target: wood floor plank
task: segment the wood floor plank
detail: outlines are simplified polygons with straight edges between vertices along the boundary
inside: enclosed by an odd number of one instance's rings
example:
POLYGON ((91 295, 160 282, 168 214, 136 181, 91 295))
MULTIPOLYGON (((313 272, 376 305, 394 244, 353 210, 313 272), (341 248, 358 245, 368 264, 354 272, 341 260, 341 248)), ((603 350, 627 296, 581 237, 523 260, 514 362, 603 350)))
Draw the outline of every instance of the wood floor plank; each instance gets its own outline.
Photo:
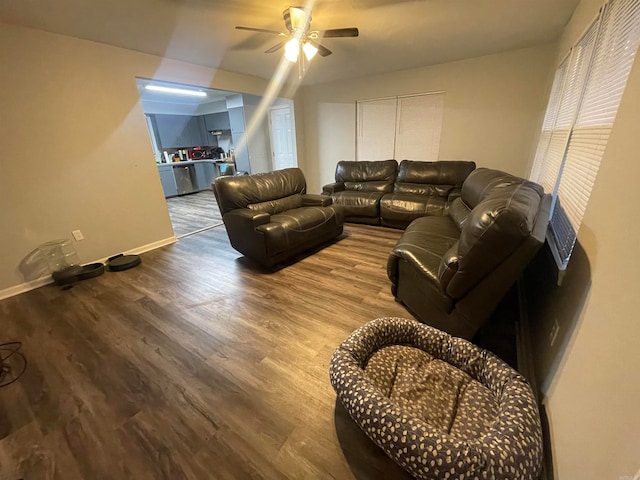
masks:
POLYGON ((56 464, 55 459, 56 451, 51 449, 43 448, 43 436, 36 423, 30 423, 17 430, 11 435, 0 441, 0 478, 11 480, 21 478, 54 479, 55 475, 56 464))
POLYGON ((175 235, 179 237, 190 234, 199 230, 222 224, 222 216, 217 205, 213 191, 208 189, 196 193, 168 198, 166 200, 168 210, 175 235))
POLYGON ((213 478, 223 480, 232 480, 249 478, 254 479, 276 480, 288 478, 283 472, 273 465, 271 459, 265 456, 256 448, 252 438, 243 435, 230 428, 224 428, 210 445, 199 452, 194 458, 193 468, 197 470, 197 478, 213 478))
POLYGON ((342 479, 407 478, 402 471, 363 435, 337 404, 327 375, 332 351, 356 328, 378 316, 411 316, 392 297, 386 273, 386 258, 402 232, 378 227, 347 225, 343 237, 322 249, 272 271, 264 271, 231 248, 223 225, 182 239, 175 244, 143 254, 141 266, 122 272, 109 272, 65 290, 49 286, 0 302, 1 341, 20 340, 29 362, 27 373, 17 382, 0 390, 0 478, 137 479, 337 478, 342 479))

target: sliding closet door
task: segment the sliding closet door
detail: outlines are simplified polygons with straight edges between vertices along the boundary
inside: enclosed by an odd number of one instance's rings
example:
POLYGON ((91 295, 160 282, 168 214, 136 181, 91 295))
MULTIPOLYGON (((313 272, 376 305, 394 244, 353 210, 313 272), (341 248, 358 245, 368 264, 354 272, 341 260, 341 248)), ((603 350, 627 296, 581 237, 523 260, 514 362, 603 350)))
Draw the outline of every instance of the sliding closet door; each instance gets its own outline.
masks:
POLYGON ((382 99, 357 101, 357 131, 356 148, 358 161, 395 159, 399 161, 404 159, 428 161, 433 161, 438 159, 444 104, 444 92, 386 98, 382 99))
POLYGON ((394 157, 399 161, 406 159, 413 160, 434 161, 438 159, 444 104, 444 93, 428 94, 403 97, 398 97, 397 120, 394 157))
POLYGON ((356 149, 358 161, 370 161, 385 160, 394 158, 395 131, 396 125, 396 97, 383 99, 362 101, 357 101, 357 136, 356 149))

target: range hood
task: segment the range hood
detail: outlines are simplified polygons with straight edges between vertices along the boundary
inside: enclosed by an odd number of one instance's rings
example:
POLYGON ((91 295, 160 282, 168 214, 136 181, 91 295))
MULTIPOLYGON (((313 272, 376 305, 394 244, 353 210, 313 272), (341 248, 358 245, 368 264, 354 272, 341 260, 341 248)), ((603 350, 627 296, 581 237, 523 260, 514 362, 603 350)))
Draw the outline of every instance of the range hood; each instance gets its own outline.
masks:
POLYGON ((209 130, 209 133, 212 135, 216 136, 227 135, 231 135, 231 130, 229 129, 216 129, 214 130, 209 130))

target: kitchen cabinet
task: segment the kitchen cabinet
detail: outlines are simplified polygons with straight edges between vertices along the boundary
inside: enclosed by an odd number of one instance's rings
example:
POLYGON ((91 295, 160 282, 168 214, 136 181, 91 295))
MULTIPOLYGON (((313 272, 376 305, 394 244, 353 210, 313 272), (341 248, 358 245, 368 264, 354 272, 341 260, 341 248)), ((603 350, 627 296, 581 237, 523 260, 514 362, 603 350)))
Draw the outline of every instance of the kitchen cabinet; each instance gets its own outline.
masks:
POLYGON ((185 146, 185 144, 190 142, 187 132, 188 121, 190 117, 178 115, 155 115, 155 119, 158 132, 159 146, 161 149, 168 148, 181 148, 185 146))
POLYGON ((271 156, 272 151, 267 116, 260 110, 258 105, 245 105, 245 119, 257 120, 255 127, 251 134, 249 141, 249 150, 251 167, 252 173, 259 173, 273 171, 271 156))
POLYGON ((173 166, 170 164, 163 164, 158 166, 158 168, 161 182, 165 197, 169 197, 177 195, 178 193, 177 187, 173 170, 173 166))
POLYGON ((203 115, 191 117, 188 124, 189 138, 191 142, 189 146, 217 146, 217 139, 210 134, 206 128, 203 115))
POLYGON ((210 160, 198 160, 196 161, 188 161, 157 165, 165 197, 172 197, 178 195, 183 195, 207 189, 211 189, 211 185, 217 175, 214 161, 210 160))
MULTIPOLYGON (((270 159, 270 152, 268 128, 266 119, 262 118, 255 126, 249 137, 246 132, 247 123, 258 114, 258 102, 255 105, 247 103, 243 106, 238 106, 236 101, 233 106, 228 105, 228 116, 231 133, 232 147, 234 151, 236 168, 237 172, 242 173, 257 173, 266 172, 271 170, 270 159)), ((214 120, 208 119, 205 115, 205 122, 214 120)))
POLYGON ((203 120, 201 116, 176 115, 163 115, 157 114, 154 116, 157 130, 160 149, 177 148, 185 148, 197 146, 206 145, 204 136, 203 120))
POLYGON ((204 118, 205 128, 208 132, 212 130, 231 130, 229 114, 226 112, 220 112, 218 113, 207 114, 203 116, 204 118))
POLYGON ((198 126, 197 127, 200 134, 199 138, 200 142, 196 146, 204 146, 213 147, 217 146, 217 137, 210 134, 206 127, 204 117, 203 115, 194 117, 197 121, 198 126))
POLYGON ((246 126, 245 119, 245 111, 243 107, 228 108, 229 118, 235 157, 236 169, 239 172, 252 173, 251 168, 249 150, 246 140, 245 130, 246 126))
POLYGON ((231 133, 233 134, 245 132, 246 127, 245 124, 245 115, 243 107, 238 107, 234 108, 229 108, 228 111, 231 133))
POLYGON ((208 146, 212 143, 208 141, 208 135, 205 129, 203 116, 192 116, 189 122, 189 127, 190 137, 192 142, 190 146, 208 146))
POLYGON ((232 133, 232 139, 234 146, 235 163, 237 172, 247 173, 251 174, 252 172, 248 145, 246 143, 246 134, 242 132, 240 133, 232 133))
POLYGON ((212 161, 201 160, 194 164, 195 170, 196 186, 197 190, 211 189, 211 185, 216 176, 216 172, 213 160, 212 161))

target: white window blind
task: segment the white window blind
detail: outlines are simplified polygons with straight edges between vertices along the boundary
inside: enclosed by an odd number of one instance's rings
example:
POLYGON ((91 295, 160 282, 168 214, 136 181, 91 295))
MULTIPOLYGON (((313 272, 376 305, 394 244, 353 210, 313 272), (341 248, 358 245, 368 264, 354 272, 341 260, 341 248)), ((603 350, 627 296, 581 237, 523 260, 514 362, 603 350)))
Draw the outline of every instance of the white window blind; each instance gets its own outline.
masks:
MULTIPOLYGON (((538 145, 530 178, 542 184, 541 178, 548 150, 552 148, 550 144, 560 106, 560 100, 567 72, 569 61, 568 56, 560 65, 556 71, 549 100, 545 114, 540 139, 538 145)), ((550 191, 546 186, 545 190, 550 191)))
POLYGON ((586 33, 572 51, 568 60, 569 64, 564 74, 563 85, 558 107, 545 156, 543 157, 544 165, 540 177, 536 179, 544 188, 547 192, 551 193, 555 191, 559 173, 561 169, 565 151, 573 123, 577 112, 594 46, 597 32, 597 24, 594 24, 586 33))
POLYGON ((640 41, 640 0, 611 0, 604 7, 599 18, 572 50, 567 74, 562 73, 562 64, 557 70, 541 137, 531 174, 532 179, 542 184, 546 191, 554 194, 550 223, 550 243, 560 269, 566 268, 579 230, 624 90, 640 41), (557 83, 565 75, 552 134, 545 134, 547 117, 553 117, 553 98, 557 83), (565 138, 562 148, 553 145, 553 136, 565 138), (571 75, 575 75, 576 87, 572 84, 571 75), (571 119, 567 130, 567 118, 571 119))
POLYGON ((384 160, 388 159, 437 160, 438 156, 444 106, 444 92, 404 96, 373 100, 357 101, 357 160, 384 160))

